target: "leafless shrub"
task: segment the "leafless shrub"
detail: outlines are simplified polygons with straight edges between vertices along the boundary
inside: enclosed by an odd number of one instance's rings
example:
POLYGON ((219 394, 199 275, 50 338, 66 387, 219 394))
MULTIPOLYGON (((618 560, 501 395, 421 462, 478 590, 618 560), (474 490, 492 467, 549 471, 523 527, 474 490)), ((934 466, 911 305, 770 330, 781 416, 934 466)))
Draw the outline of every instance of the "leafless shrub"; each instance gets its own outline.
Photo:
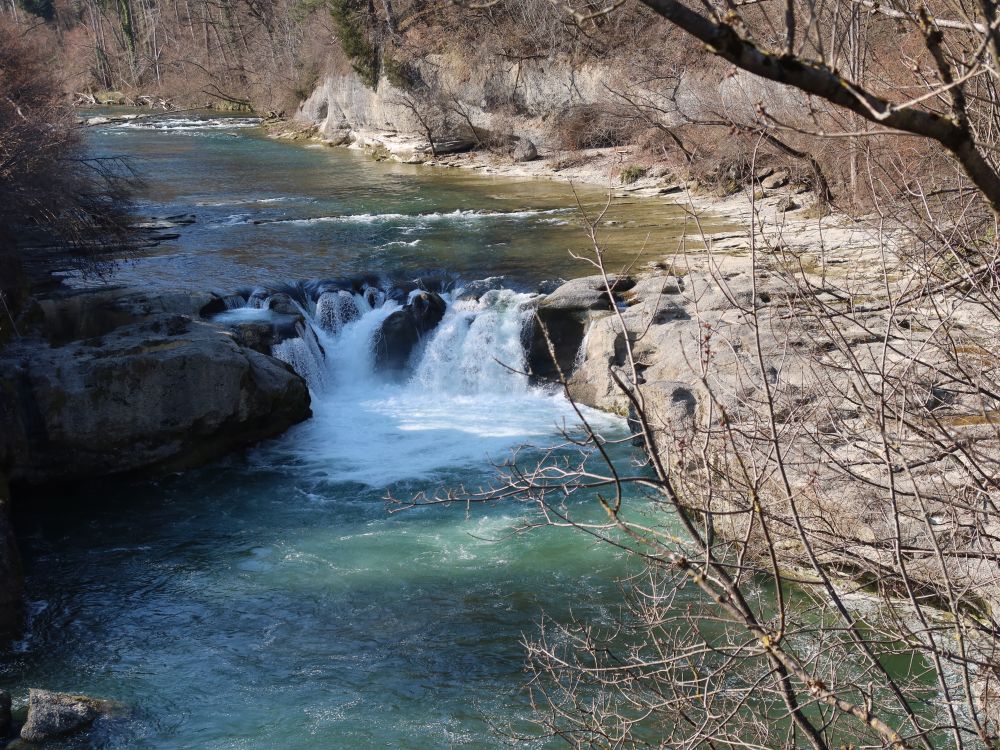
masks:
MULTIPOLYGON (((526 642, 539 727, 573 747, 987 748, 1000 746, 997 699, 1000 556, 997 504, 1000 298, 995 78, 1000 50, 995 6, 815 4, 690 6, 671 0, 646 0, 645 4, 734 66, 808 94, 783 113, 764 101, 769 88, 754 80, 735 81, 753 104, 748 112, 720 106, 701 119, 730 130, 738 173, 755 175, 766 147, 818 170, 779 144, 803 154, 803 139, 831 139, 830 160, 850 190, 865 190, 867 240, 861 246, 828 237, 831 225, 789 225, 751 189, 747 256, 707 255, 680 257, 646 300, 597 320, 588 341, 612 366, 562 378, 567 393, 586 392, 626 408, 647 460, 641 468, 623 463, 610 438, 585 424, 540 463, 507 465, 497 489, 464 499, 522 498, 536 505, 540 522, 572 527, 632 555, 643 571, 624 585, 622 614, 609 622, 543 622, 540 634, 526 642), (892 59, 902 48, 906 66, 892 59)), ((594 268, 613 294, 598 235, 603 216, 586 217, 594 268)), ((582 28, 598 34, 596 20, 616 12, 608 6, 575 5, 568 15, 582 28)))
POLYGON ((559 115, 557 140, 560 147, 569 150, 579 150, 625 146, 632 142, 637 129, 634 114, 609 111, 607 108, 593 105, 578 105, 559 115))
POLYGON ((0 225, 6 229, 5 252, 26 254, 25 246, 59 246, 71 250, 72 264, 98 269, 103 252, 128 241, 127 193, 132 174, 120 160, 87 158, 69 103, 41 47, 24 38, 18 28, 0 20, 0 225))

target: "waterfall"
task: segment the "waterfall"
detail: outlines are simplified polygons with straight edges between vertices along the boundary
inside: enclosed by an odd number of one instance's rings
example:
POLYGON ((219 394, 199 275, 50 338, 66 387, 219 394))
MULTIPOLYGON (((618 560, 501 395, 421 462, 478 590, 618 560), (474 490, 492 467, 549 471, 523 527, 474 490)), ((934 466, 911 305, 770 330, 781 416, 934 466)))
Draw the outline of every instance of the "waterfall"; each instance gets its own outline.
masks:
POLYGON ((358 319, 363 315, 362 307, 366 308, 364 312, 370 311, 372 307, 366 296, 355 295, 343 290, 332 292, 325 292, 320 295, 316 303, 315 319, 319 327, 328 334, 334 335, 340 332, 346 324, 358 319))
POLYGON ((525 335, 530 322, 535 296, 497 288, 474 300, 442 291, 443 317, 421 325, 420 311, 438 309, 408 283, 386 290, 362 282, 343 289, 317 282, 306 295, 292 294, 303 320, 293 336, 274 345, 272 354, 290 364, 309 383, 314 418, 290 433, 283 443, 290 460, 325 479, 383 486, 398 481, 429 477, 461 466, 482 467, 487 460, 504 460, 515 447, 538 440, 547 445, 561 426, 576 420, 572 408, 558 391, 532 386, 524 372, 526 365, 525 335), (380 357, 381 347, 398 344, 400 330, 421 329, 423 333, 407 354, 403 372, 392 368, 380 357), (388 319, 394 315, 394 339, 382 335, 388 319))
POLYGON ((310 388, 316 392, 326 391, 332 384, 327 363, 327 352, 320 340, 319 330, 310 325, 300 327, 300 337, 290 338, 275 345, 271 354, 288 364, 305 379, 310 388))
MULTIPOLYGON (((492 290, 479 299, 455 301, 444 295, 448 306, 444 318, 420 343, 413 357, 414 370, 406 375, 411 385, 429 392, 440 392, 452 395, 473 395, 481 393, 524 393, 528 388, 523 333, 531 315, 529 303, 533 296, 506 290, 492 290)), ((305 322, 299 337, 285 340, 274 346, 273 355, 291 365, 306 381, 315 394, 326 394, 332 389, 378 379, 374 366, 374 353, 385 318, 403 307, 380 290, 367 288, 358 294, 341 290, 321 292, 312 311, 300 306, 305 322)), ((408 302, 421 292, 417 290, 408 294, 408 302)))
POLYGON ((524 392, 528 387, 523 332, 531 316, 530 296, 506 290, 489 291, 477 301, 461 301, 450 305, 445 317, 426 346, 416 368, 415 380, 429 390, 463 394, 524 392))
POLYGON ((586 359, 590 336, 596 321, 591 320, 588 324, 584 335, 582 339, 574 359, 574 363, 573 367, 574 371, 578 370, 584 366, 586 359))
POLYGON ((247 300, 242 296, 238 294, 224 296, 223 301, 227 310, 231 310, 243 308, 247 306, 247 300))
POLYGON ((223 302, 227 310, 252 309, 266 309, 268 306, 268 299, 269 295, 266 290, 258 289, 254 289, 223 296, 223 302))
POLYGON ((299 329, 299 336, 282 341, 274 346, 272 354, 291 365, 305 380, 314 394, 325 394, 340 384, 355 383, 372 377, 374 348, 383 320, 401 307, 393 301, 384 301, 378 308, 372 308, 368 301, 372 295, 348 293, 344 290, 320 293, 313 312, 302 306, 298 306, 306 322, 299 329))

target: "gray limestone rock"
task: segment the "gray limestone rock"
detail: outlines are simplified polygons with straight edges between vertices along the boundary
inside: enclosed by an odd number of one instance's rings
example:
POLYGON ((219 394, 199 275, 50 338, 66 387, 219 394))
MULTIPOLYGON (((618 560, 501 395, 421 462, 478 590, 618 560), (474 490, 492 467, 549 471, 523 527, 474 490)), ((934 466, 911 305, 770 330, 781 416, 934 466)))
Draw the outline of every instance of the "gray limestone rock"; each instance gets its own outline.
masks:
POLYGON ((120 704, 110 701, 94 699, 87 696, 66 694, 36 689, 31 689, 29 693, 29 704, 27 720, 21 732, 21 738, 26 741, 40 743, 74 734, 90 728, 98 719, 118 716, 124 714, 124 708, 120 704))
POLYGON ((62 339, 72 329, 58 321, 59 335, 50 339, 26 338, 13 343, 0 353, 0 416, 9 428, 0 433, 0 468, 7 467, 11 482, 37 483, 63 481, 140 470, 173 470, 203 463, 231 450, 276 435, 310 415, 308 390, 303 380, 285 364, 265 354, 239 345, 232 335, 217 326, 181 314, 156 312, 161 309, 199 309, 205 299, 196 295, 184 302, 173 300, 131 303, 151 314, 126 316, 122 325, 116 316, 87 316, 87 306, 78 302, 89 338, 62 339))
POLYGON ((518 138, 513 148, 512 157, 515 162, 528 162, 536 160, 538 156, 537 148, 533 142, 526 138, 522 137, 518 138))

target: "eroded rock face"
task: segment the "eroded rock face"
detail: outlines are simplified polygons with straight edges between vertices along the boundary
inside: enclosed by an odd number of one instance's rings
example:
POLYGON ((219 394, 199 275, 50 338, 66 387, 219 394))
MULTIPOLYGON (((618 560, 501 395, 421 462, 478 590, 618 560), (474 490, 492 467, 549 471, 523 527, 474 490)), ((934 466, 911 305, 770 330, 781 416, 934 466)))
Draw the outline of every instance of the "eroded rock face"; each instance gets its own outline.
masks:
POLYGON ((87 330, 91 337, 63 342, 63 335, 51 340, 23 339, 0 351, 0 413, 7 428, 0 433, 0 467, 8 467, 11 482, 39 483, 65 481, 145 469, 174 470, 205 462, 234 449, 277 434, 310 415, 308 390, 303 380, 285 364, 269 356, 239 345, 230 334, 218 327, 178 312, 160 312, 169 302, 169 309, 201 309, 206 297, 179 302, 132 301, 131 322, 116 326, 118 319, 87 330))
POLYGON ((27 720, 21 732, 21 739, 37 743, 45 742, 75 734, 88 729, 98 720, 104 718, 112 718, 124 714, 124 706, 115 702, 95 699, 85 696, 31 689, 29 693, 29 704, 27 720))
MULTIPOLYGON (((689 274, 682 278, 662 273, 644 278, 620 296, 624 304, 618 313, 597 314, 585 335, 584 354, 568 383, 571 397, 589 406, 629 416, 631 403, 615 380, 641 385, 656 430, 667 444, 680 432, 691 431, 701 415, 699 410, 707 398, 706 381, 719 399, 739 402, 743 389, 756 390, 755 367, 747 367, 744 360, 757 344, 743 310, 753 303, 750 276, 734 275, 722 281, 707 274, 689 274), (630 349, 635 368, 634 374, 628 355, 630 349)), ((789 332, 761 327, 759 343, 767 361, 782 362, 784 379, 797 377, 791 366, 779 358, 789 332)), ((766 294, 758 292, 758 305, 766 305, 766 294)))
POLYGON ((400 371, 405 367, 414 349, 422 338, 434 328, 443 319, 447 306, 443 299, 435 292, 421 292, 413 296, 409 304, 388 316, 382 325, 381 334, 376 346, 375 364, 377 369, 392 371, 400 371))
POLYGON ((528 352, 528 364, 535 380, 558 380, 560 371, 567 378, 572 374, 581 344, 594 321, 610 313, 620 300, 620 296, 635 286, 635 279, 625 276, 609 276, 612 295, 608 294, 607 284, 601 276, 589 276, 565 282, 552 291, 538 306, 528 352), (553 361, 552 350, 556 353, 553 361))

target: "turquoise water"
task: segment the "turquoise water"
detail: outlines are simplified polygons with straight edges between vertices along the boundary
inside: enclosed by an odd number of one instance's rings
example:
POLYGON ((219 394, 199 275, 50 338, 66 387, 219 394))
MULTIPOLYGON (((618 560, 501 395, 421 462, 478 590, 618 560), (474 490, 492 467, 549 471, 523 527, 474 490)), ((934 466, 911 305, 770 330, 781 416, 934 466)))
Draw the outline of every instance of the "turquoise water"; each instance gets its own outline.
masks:
MULTIPOLYGON (((623 562, 569 531, 550 529, 516 535, 524 510, 513 506, 475 510, 469 518, 460 508, 431 508, 389 515, 382 488, 304 478, 294 466, 268 468, 269 447, 244 462, 237 461, 155 483, 116 487, 98 499, 88 494, 66 499, 70 506, 22 518, 33 611, 31 634, 4 663, 0 684, 15 689, 34 685, 122 699, 137 710, 129 725, 111 728, 94 746, 168 748, 498 747, 505 744, 494 732, 513 722, 522 730, 527 711, 520 637, 532 633, 542 610, 564 618, 572 605, 577 615, 603 617, 615 606, 614 579, 623 572, 623 562)), ((454 471, 441 478, 447 481, 484 479, 478 471, 454 471)), ((395 486, 398 493, 424 485, 395 486)))
MULTIPOLYGON (((385 499, 489 484, 511 450, 527 442, 519 460, 530 464, 574 417, 562 396, 533 387, 496 361, 517 365, 526 297, 506 291, 478 302, 454 303, 404 380, 385 381, 371 370, 371 335, 393 304, 364 310, 355 323, 314 332, 330 355, 310 360, 304 348, 279 352, 302 367, 313 392, 315 417, 279 439, 204 469, 146 482, 101 482, 55 498, 24 503, 16 520, 24 545, 31 613, 26 637, 0 657, 0 687, 10 689, 22 709, 28 687, 75 691, 123 701, 134 710, 129 720, 103 727, 81 746, 123 748, 481 748, 548 745, 547 740, 511 740, 510 733, 539 737, 531 725, 521 640, 534 636, 541 614, 607 621, 617 612, 618 580, 630 570, 627 559, 569 529, 519 530, 538 519, 532 506, 509 502, 474 507, 432 506, 401 511, 385 499)), ((529 200, 535 185, 477 181, 370 163, 343 152, 309 150, 265 140, 254 129, 193 124, 187 130, 107 129, 93 133, 95 151, 133 153, 146 180, 145 204, 152 213, 175 214, 197 209, 198 222, 154 254, 124 269, 123 279, 156 285, 225 288, 365 270, 391 271, 444 264, 464 277, 506 273, 527 288, 559 267, 568 226, 535 220, 560 214, 499 215, 563 208, 547 197, 529 200), (368 215, 379 213, 495 212, 449 218, 242 223, 226 218, 243 213, 272 218, 368 215), (422 240, 405 252, 384 247, 402 235, 422 240), (488 239, 517 233, 503 252, 482 245, 488 239), (233 208, 235 201, 270 201, 233 208)), ((592 417, 606 434, 623 436, 623 424, 595 413, 592 417)), ((592 501, 582 496, 569 501, 574 514, 592 514, 592 501)))

